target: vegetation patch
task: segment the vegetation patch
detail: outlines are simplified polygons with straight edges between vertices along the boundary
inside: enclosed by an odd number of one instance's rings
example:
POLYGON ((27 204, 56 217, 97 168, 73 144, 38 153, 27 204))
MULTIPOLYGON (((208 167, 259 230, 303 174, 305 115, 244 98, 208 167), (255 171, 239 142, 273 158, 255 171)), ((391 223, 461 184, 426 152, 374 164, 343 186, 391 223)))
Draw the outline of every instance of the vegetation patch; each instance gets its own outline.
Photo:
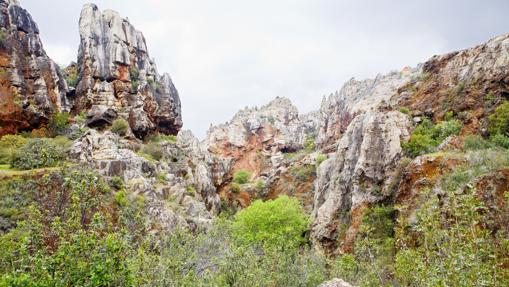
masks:
POLYGON ((413 157, 431 152, 449 136, 459 134, 463 126, 459 120, 455 120, 441 121, 434 125, 429 119, 424 119, 414 130, 409 140, 401 145, 407 154, 413 157))
POLYGON ((116 134, 120 136, 124 136, 126 133, 129 127, 129 125, 126 120, 125 120, 122 118, 116 118, 112 123, 110 130, 111 131, 116 134))
POLYGON ((251 178, 251 175, 248 171, 244 170, 240 170, 236 172, 235 172, 233 176, 233 182, 237 184, 245 184, 249 182, 251 178))

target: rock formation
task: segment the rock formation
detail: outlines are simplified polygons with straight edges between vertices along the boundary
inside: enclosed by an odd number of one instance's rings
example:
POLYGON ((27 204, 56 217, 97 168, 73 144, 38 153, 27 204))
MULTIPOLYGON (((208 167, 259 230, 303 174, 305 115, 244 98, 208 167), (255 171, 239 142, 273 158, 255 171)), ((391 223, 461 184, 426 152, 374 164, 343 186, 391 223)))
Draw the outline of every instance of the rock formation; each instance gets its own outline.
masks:
POLYGON ((353 242, 362 214, 362 209, 390 194, 390 181, 397 166, 402 152, 400 141, 408 139, 411 125, 408 116, 396 111, 386 111, 375 109, 359 115, 353 119, 340 141, 336 153, 319 166, 315 186, 315 194, 313 214, 312 236, 324 246, 329 247, 333 250, 338 244, 347 249, 353 242))
POLYGON ((377 106, 383 102, 390 103, 391 97, 396 94, 398 89, 416 76, 419 72, 421 68, 405 68, 399 72, 394 72, 384 75, 379 75, 374 79, 367 79, 362 81, 358 81, 354 79, 349 80, 339 91, 323 99, 321 104, 319 118, 320 124, 317 139, 317 147, 322 148, 335 149, 331 146, 339 139, 355 116, 377 106))
POLYGON ((468 130, 486 129, 486 116, 503 101, 509 99, 509 33, 494 38, 487 42, 472 48, 433 57, 422 66, 422 73, 417 77, 399 89, 393 100, 398 102, 398 105, 408 107, 414 116, 425 116, 441 120, 448 111, 461 116, 468 130))
POLYGON ((308 198, 309 205, 311 205, 313 176, 299 182, 294 186, 287 181, 293 182, 294 178, 291 172, 292 168, 302 167, 309 171, 308 166, 312 166, 314 176, 314 156, 300 156, 298 161, 290 161, 287 157, 305 148, 306 143, 313 145, 316 134, 317 122, 316 112, 305 115, 299 115, 296 107, 287 98, 277 98, 261 108, 247 108, 238 112, 231 121, 211 128, 204 143, 210 152, 218 157, 230 159, 232 163, 229 175, 223 181, 220 190, 226 199, 240 202, 241 206, 247 206, 252 198, 273 198, 283 193, 293 194, 298 193, 308 198), (225 185, 229 182, 234 172, 239 170, 245 170, 250 172, 253 178, 265 186, 263 191, 255 191, 254 187, 250 188, 237 194, 229 192, 225 185))
POLYGON ((124 180, 130 189, 147 197, 150 216, 153 225, 161 227, 165 230, 172 230, 177 227, 187 226, 193 229, 206 226, 210 223, 213 214, 217 214, 220 206, 219 198, 215 186, 223 177, 229 168, 228 161, 213 158, 199 141, 188 131, 181 131, 178 136, 176 142, 162 142, 157 145, 162 152, 162 158, 156 162, 145 158, 132 151, 135 147, 130 141, 122 139, 117 135, 108 131, 101 133, 91 128, 77 141, 73 145, 70 153, 72 159, 82 164, 91 165, 102 174, 109 177, 117 176, 124 180), (168 206, 168 202, 175 203, 168 206))
POLYGON ((39 36, 39 29, 28 12, 19 6, 18 2, 14 0, 1 0, 0 5, 0 130, 0 136, 9 133, 15 133, 20 131, 43 127, 47 124, 53 113, 63 110, 67 110, 69 106, 66 99, 67 85, 55 63, 47 56, 39 36))
POLYGON ((125 118, 129 123, 131 129, 136 137, 141 138, 154 131, 166 134, 177 134, 182 125, 180 102, 178 94, 168 74, 159 75, 154 62, 149 56, 143 35, 132 26, 127 19, 122 19, 117 12, 109 10, 102 12, 94 4, 88 4, 83 7, 80 18, 79 27, 81 41, 78 54, 79 80, 76 89, 73 111, 77 113, 84 110, 88 112, 88 118, 87 125, 91 127, 102 127, 109 124, 117 117, 125 118))

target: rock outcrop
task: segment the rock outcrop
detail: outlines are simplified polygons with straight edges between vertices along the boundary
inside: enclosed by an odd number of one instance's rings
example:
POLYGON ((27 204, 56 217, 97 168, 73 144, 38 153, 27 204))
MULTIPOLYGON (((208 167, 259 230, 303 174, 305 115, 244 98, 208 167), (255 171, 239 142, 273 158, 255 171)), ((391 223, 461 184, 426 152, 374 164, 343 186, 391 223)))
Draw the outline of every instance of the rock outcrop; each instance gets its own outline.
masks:
POLYGON ((302 154, 294 160, 289 160, 290 156, 306 149, 306 144, 312 145, 309 154, 313 152, 314 140, 318 123, 316 113, 312 113, 305 115, 299 115, 296 107, 287 98, 277 98, 261 108, 247 108, 238 112, 231 121, 211 128, 204 143, 212 154, 219 158, 230 159, 231 167, 220 186, 222 197, 228 201, 238 201, 240 206, 247 206, 253 198, 273 198, 283 193, 290 194, 299 194, 308 198, 307 202, 311 205, 312 191, 312 183, 314 179, 314 170, 315 156, 302 154), (252 180, 258 182, 258 189, 253 186, 248 186, 240 192, 230 192, 227 186, 234 172, 246 169, 252 176, 252 180), (300 176, 298 182, 294 182, 294 174, 297 169, 307 172, 300 176))
POLYGON ((44 127, 55 112, 68 109, 69 105, 66 99, 67 85, 55 63, 47 56, 39 36, 39 29, 29 13, 14 0, 1 0, 0 6, 0 136, 9 133, 14 133, 25 130, 44 127))
POLYGON ((464 50, 433 57, 422 66, 422 73, 417 77, 399 89, 393 100, 398 102, 398 106, 406 106, 414 116, 424 116, 439 120, 443 118, 446 112, 450 112, 461 117, 466 126, 466 130, 475 131, 486 129, 487 123, 486 116, 503 101, 509 99, 509 33, 494 38, 484 44, 464 50))
POLYGON ((109 10, 101 12, 94 4, 86 4, 81 13, 79 27, 81 41, 78 54, 79 80, 73 100, 73 110, 76 114, 82 111, 88 111, 87 125, 91 127, 102 127, 109 124, 117 117, 121 117, 127 120, 133 133, 139 138, 143 138, 150 133, 156 131, 166 134, 177 134, 182 125, 181 110, 178 93, 168 74, 159 75, 154 62, 149 56, 145 40, 141 32, 135 29, 127 19, 122 18, 117 12, 109 10))
POLYGON ((391 97, 395 95, 400 87, 407 83, 418 75, 420 68, 408 68, 408 67, 399 72, 394 72, 384 75, 379 75, 374 79, 368 79, 360 81, 352 79, 345 83, 341 90, 323 98, 320 109, 319 122, 319 130, 316 142, 319 148, 331 150, 335 148, 330 145, 335 144, 347 128, 355 116, 383 103, 391 103, 391 97))
POLYGON ((335 278, 333 279, 325 282, 319 285, 318 287, 354 287, 351 284, 341 279, 335 278))
POLYGON ((111 177, 116 176, 121 178, 131 190, 144 195, 148 201, 149 218, 153 227, 159 230, 170 231, 177 227, 206 228, 211 221, 213 215, 219 213, 220 201, 215 187, 229 168, 229 161, 213 158, 202 144, 188 131, 180 132, 175 142, 165 141, 155 144, 161 152, 161 159, 157 161, 146 159, 132 150, 139 149, 132 141, 121 138, 117 135, 108 131, 102 133, 91 128, 78 140, 72 145, 70 153, 71 159, 81 164, 91 165, 103 175, 111 177))
POLYGON ((317 172, 317 179, 315 183, 315 193, 313 214, 312 237, 330 251, 334 251, 337 246, 341 246, 345 251, 350 250, 363 213, 363 209, 380 200, 391 193, 390 184, 402 153, 400 141, 408 139, 411 126, 408 116, 397 111, 387 111, 377 108, 357 116, 353 119, 339 142, 336 153, 320 165, 317 172))

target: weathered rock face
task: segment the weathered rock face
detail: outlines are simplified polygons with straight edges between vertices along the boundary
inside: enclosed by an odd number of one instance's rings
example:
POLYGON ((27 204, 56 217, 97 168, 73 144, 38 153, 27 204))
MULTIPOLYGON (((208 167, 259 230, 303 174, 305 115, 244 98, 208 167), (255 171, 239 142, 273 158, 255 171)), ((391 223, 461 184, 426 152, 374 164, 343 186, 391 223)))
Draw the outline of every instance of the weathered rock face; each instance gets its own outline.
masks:
POLYGON ((177 227, 187 227, 191 229, 206 228, 210 223, 213 215, 219 211, 220 203, 215 184, 222 179, 224 174, 229 168, 229 161, 213 158, 202 144, 188 131, 180 132, 176 142, 162 142, 157 145, 162 153, 161 161, 150 161, 140 156, 133 151, 136 144, 108 131, 102 133, 91 128, 78 140, 74 143, 70 151, 71 159, 81 164, 91 165, 102 174, 106 176, 117 176, 123 179, 128 187, 137 192, 146 196, 147 200, 150 223, 155 230, 170 231, 177 227))
POLYGON ((411 126, 408 116, 396 111, 384 111, 380 109, 373 109, 357 116, 351 122, 340 141, 336 153, 320 165, 317 172, 317 179, 315 183, 315 193, 313 214, 312 237, 331 252, 339 245, 347 252, 352 244, 362 216, 362 210, 370 204, 378 201, 390 194, 389 186, 402 152, 400 141, 408 139, 411 126))
POLYGON ((81 13, 79 27, 81 40, 78 57, 79 81, 77 85, 73 111, 77 113, 84 110, 88 111, 88 125, 92 127, 101 127, 111 123, 113 119, 120 116, 128 120, 131 129, 138 138, 142 138, 151 132, 156 131, 167 134, 177 134, 182 125, 180 101, 177 91, 168 74, 160 76, 153 61, 149 56, 143 35, 132 26, 127 19, 122 19, 117 12, 109 10, 102 12, 94 4, 86 4, 81 13))
POLYGON ((394 99, 401 106, 408 107, 415 117, 423 115, 438 120, 442 119, 446 112, 452 112, 456 115, 461 115, 468 130, 475 131, 484 129, 487 123, 486 117, 501 101, 509 99, 509 33, 495 38, 481 45, 468 49, 439 56, 434 56, 423 65, 422 74, 400 88, 394 99))
POLYGON ((53 113, 70 108, 66 99, 67 86, 56 65, 45 53, 39 35, 38 27, 28 12, 19 6, 18 2, 14 0, 0 0, 0 120, 0 136, 9 133, 15 133, 19 131, 42 127, 47 123, 53 113))
POLYGON ((247 206, 253 198, 273 198, 282 193, 293 194, 298 187, 297 193, 312 196, 312 183, 314 179, 314 157, 301 157, 302 163, 292 163, 284 156, 303 150, 306 142, 313 144, 316 135, 317 119, 316 114, 299 115, 295 106, 287 98, 277 98, 267 105, 260 108, 247 108, 238 112, 230 122, 210 128, 204 143, 210 152, 217 157, 229 159, 232 163, 231 168, 220 187, 221 195, 229 201, 238 201, 240 206, 247 206), (254 179, 264 186, 263 190, 256 190, 253 185, 238 193, 230 192, 225 185, 230 181, 233 173, 239 170, 248 170, 254 179), (292 167, 312 166, 313 170, 309 175, 301 176, 301 180, 292 187, 289 181, 293 182, 292 167))
POLYGON ((388 104, 392 96, 396 94, 398 88, 407 83, 419 73, 420 68, 405 68, 399 72, 394 72, 384 75, 379 75, 374 79, 370 79, 359 81, 352 79, 343 85, 340 91, 330 95, 322 100, 319 117, 320 125, 317 140, 317 147, 325 149, 333 149, 332 145, 339 139, 355 116, 379 105, 384 102, 388 104))
POLYGON ((233 158, 235 162, 234 169, 246 169, 258 175, 262 169, 262 163, 260 159, 260 154, 270 157, 271 161, 276 162, 282 159, 282 153, 295 151, 303 148, 304 143, 306 139, 316 133, 316 119, 311 116, 304 116, 300 117, 295 106, 287 98, 277 98, 267 105, 260 108, 247 108, 238 112, 230 122, 213 127, 207 132, 206 144, 212 153, 233 158))

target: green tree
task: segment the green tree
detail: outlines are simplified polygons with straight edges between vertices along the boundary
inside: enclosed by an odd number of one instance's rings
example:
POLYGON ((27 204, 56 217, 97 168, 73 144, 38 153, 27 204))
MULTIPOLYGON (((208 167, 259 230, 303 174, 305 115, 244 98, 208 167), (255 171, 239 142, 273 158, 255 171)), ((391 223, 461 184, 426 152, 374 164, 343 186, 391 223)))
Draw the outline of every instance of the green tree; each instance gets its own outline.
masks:
POLYGON ((287 196, 281 196, 274 200, 263 201, 259 200, 255 201, 247 208, 238 212, 233 223, 233 235, 244 244, 259 244, 265 247, 274 248, 293 248, 300 245, 305 242, 304 233, 308 227, 309 220, 298 200, 287 196))
POLYGON ((509 136, 509 102, 506 101, 498 106, 495 110, 493 114, 488 117, 489 123, 488 129, 491 135, 501 134, 509 136))

